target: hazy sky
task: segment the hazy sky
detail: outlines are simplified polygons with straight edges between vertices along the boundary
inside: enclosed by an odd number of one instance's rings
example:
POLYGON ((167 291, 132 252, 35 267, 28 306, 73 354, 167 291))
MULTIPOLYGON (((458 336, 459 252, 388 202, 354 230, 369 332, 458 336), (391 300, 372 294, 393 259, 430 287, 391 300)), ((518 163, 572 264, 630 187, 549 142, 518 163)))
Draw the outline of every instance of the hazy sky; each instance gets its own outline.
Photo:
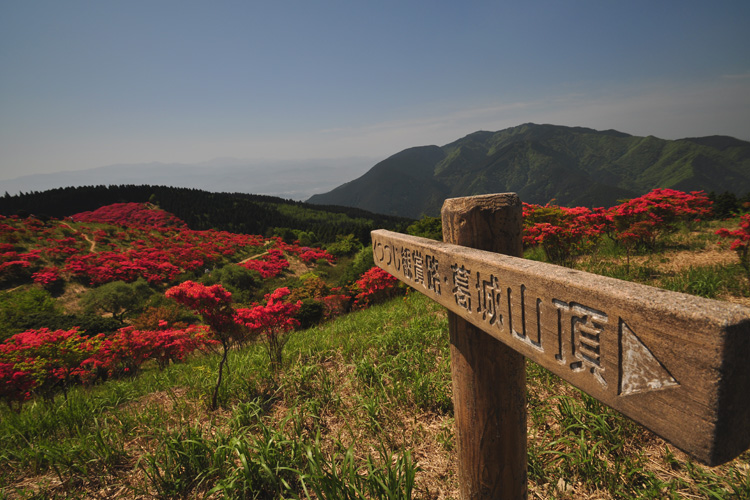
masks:
POLYGON ((666 138, 721 134, 750 141, 750 1, 671 0, 377 1, 213 1, 126 0, 120 1, 0 0, 0 178, 135 162, 197 162, 219 157, 256 158, 328 158, 367 155, 379 160, 410 146, 447 143, 476 130, 498 130, 528 122, 591 127, 666 138))

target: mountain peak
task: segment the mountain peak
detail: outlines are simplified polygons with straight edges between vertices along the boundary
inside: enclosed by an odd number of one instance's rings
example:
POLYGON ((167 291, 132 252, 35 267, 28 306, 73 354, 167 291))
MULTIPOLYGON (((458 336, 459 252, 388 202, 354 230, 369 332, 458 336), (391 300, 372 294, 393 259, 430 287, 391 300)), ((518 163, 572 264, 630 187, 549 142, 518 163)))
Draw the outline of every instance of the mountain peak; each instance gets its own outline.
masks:
POLYGON ((444 198, 500 192, 517 192, 524 202, 545 203, 552 199, 561 205, 612 206, 621 199, 637 196, 657 187, 684 190, 699 190, 743 194, 750 191, 750 143, 729 137, 714 136, 673 141, 652 137, 638 137, 611 129, 601 131, 584 127, 572 127, 547 124, 526 123, 495 132, 479 130, 443 146, 425 146, 404 150, 380 162, 362 176, 331 191, 308 199, 310 203, 345 205, 391 215, 414 217, 438 215, 444 198))

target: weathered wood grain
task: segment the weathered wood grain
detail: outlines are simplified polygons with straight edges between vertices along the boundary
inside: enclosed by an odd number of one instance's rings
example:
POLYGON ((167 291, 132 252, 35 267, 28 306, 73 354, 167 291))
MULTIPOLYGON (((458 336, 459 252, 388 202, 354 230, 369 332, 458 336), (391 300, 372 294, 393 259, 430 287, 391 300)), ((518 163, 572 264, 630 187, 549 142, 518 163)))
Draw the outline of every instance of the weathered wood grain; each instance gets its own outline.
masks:
MULTIPOLYGON (((526 381, 525 370, 525 358, 515 350, 463 319, 460 315, 448 312, 451 349, 451 366, 456 436, 457 440, 459 488, 462 500, 518 500, 527 498, 526 381)), ((469 247, 517 256, 522 255, 522 204, 516 195, 505 194, 451 199, 444 203, 442 211, 443 239, 447 242, 469 247)))
POLYGON ((372 231, 375 264, 448 308, 452 312, 606 404, 632 418, 707 465, 717 465, 734 458, 750 445, 750 308, 658 289, 561 267, 382 230, 372 231))

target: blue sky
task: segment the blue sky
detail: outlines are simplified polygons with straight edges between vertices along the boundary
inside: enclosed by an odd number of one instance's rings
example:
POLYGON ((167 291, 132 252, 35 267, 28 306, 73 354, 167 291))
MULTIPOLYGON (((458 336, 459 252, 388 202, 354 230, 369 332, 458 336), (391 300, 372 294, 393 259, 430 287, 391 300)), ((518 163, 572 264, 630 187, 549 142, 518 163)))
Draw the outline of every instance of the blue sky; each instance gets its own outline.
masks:
POLYGON ((410 146, 447 143, 476 130, 498 130, 528 122, 590 127, 665 138, 723 134, 750 141, 750 1, 592 0, 500 2, 478 1, 239 1, 135 0, 121 1, 1 0, 0 5, 0 180, 35 173, 83 169, 112 164, 159 161, 194 163, 220 157, 290 159, 366 156, 377 161, 410 146))

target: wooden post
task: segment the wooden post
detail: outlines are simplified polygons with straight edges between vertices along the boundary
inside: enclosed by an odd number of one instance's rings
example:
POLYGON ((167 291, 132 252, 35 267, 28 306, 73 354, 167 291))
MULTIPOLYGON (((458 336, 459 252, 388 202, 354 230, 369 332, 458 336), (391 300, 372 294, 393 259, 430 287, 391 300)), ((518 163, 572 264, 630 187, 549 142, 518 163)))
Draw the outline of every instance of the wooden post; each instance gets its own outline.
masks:
POLYGON ((524 373, 523 358, 529 358, 591 396, 653 431, 704 464, 715 466, 729 461, 750 447, 750 329, 750 307, 697 297, 520 258, 521 207, 516 195, 506 194, 447 200, 443 209, 444 242, 380 230, 372 231, 374 261, 380 268, 449 309, 452 367, 462 499, 526 497, 524 373))
MULTIPOLYGON (((462 500, 497 499, 517 500, 527 498, 526 387, 524 356, 455 314, 449 311, 453 397, 459 460, 459 485, 462 500)), ((511 193, 447 199, 441 210, 444 242, 518 257, 522 255, 522 205, 517 195, 511 193)))

